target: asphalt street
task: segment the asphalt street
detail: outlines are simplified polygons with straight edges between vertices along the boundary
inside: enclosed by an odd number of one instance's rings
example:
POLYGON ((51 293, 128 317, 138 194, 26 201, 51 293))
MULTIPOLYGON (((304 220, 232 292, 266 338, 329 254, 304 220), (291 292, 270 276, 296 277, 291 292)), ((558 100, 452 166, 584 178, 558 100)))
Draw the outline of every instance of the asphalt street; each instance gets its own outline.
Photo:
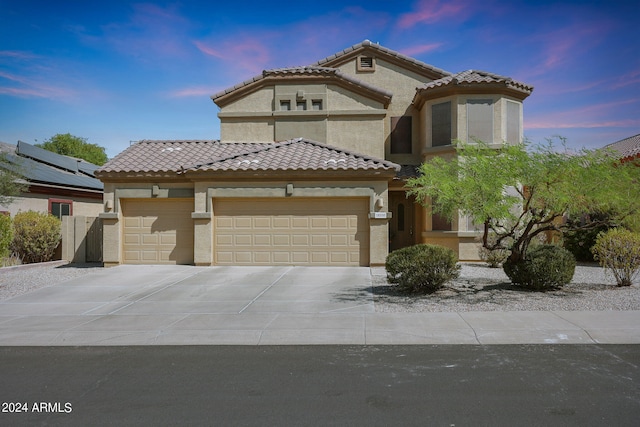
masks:
POLYGON ((511 345, 313 346, 212 346, 0 347, 0 392, 2 403, 0 425, 14 426, 51 425, 77 426, 182 425, 275 425, 426 426, 637 426, 640 418, 640 345, 511 345))

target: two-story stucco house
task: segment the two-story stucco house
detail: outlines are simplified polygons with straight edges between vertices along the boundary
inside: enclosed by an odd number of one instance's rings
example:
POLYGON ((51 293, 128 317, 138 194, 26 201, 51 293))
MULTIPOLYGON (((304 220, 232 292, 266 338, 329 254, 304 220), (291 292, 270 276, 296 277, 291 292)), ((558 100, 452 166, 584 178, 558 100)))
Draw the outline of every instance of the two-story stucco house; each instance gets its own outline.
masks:
POLYGON ((435 243, 453 248, 462 259, 477 259, 476 233, 471 222, 462 217, 448 224, 405 196, 404 179, 415 175, 417 166, 433 156, 454 156, 453 140, 481 140, 492 143, 517 142, 522 139, 522 103, 533 87, 495 74, 472 70, 453 74, 373 43, 365 41, 308 66, 270 70, 212 96, 219 109, 221 141, 140 141, 124 151, 96 172, 104 184, 104 265, 127 263, 179 263, 201 265, 382 265, 389 251, 416 243, 435 243))

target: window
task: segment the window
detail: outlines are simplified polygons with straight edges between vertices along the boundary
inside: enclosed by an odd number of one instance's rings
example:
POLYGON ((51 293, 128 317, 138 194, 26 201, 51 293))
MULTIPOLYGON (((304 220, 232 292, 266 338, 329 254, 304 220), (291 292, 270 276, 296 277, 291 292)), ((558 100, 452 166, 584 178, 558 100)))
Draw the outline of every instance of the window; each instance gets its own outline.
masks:
POLYGON ((49 205, 48 209, 50 214, 60 219, 64 216, 72 216, 72 206, 73 202, 71 200, 53 199, 49 199, 49 205))
POLYGON ((280 103, 280 110, 283 111, 287 111, 291 110, 291 102, 288 100, 281 100, 280 103))
POLYGON ((493 143, 493 102, 489 99, 469 99, 467 102, 467 136, 468 141, 479 140, 488 143, 493 143))
POLYGON ((393 154, 411 154, 412 150, 412 117, 410 116, 391 117, 391 143, 390 152, 393 154))
POLYGON ((306 102, 307 101, 298 101, 296 104, 296 109, 299 111, 303 111, 307 109, 306 102))
POLYGON ((507 127, 507 142, 512 143, 520 143, 521 139, 520 134, 521 134, 520 125, 520 104, 512 101, 507 101, 507 113, 506 117, 507 127))
POLYGON ((357 71, 364 72, 371 72, 375 71, 375 61, 373 57, 367 56, 359 56, 357 62, 357 71))
POLYGON ((432 230, 435 231, 450 231, 452 230, 452 226, 450 221, 445 217, 436 213, 432 213, 432 230))
POLYGON ((322 106, 322 100, 312 100, 312 110, 318 111, 323 109, 322 106))
POLYGON ((404 204, 399 204, 397 210, 397 231, 402 232, 405 230, 405 209, 404 204))
POLYGON ((443 103, 432 105, 432 147, 451 145, 451 102, 445 102, 443 103))

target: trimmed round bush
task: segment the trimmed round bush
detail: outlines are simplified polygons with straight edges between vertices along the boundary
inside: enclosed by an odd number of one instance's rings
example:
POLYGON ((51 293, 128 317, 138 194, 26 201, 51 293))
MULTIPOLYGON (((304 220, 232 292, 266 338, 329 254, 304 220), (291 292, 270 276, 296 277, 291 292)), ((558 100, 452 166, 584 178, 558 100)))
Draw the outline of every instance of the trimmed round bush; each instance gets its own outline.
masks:
POLYGON ((392 252, 387 256, 385 266, 387 273, 387 278, 390 283, 398 285, 403 291, 419 293, 430 293, 440 289, 446 282, 458 277, 460 268, 457 264, 458 260, 454 251, 448 248, 436 245, 420 244, 403 248, 392 252))
POLYGON ((24 263, 33 263, 51 261, 61 238, 61 222, 57 217, 44 213, 31 211, 17 213, 13 220, 13 224, 14 234, 12 244, 13 251, 18 254, 24 263))
POLYGON ((576 261, 573 255, 567 250, 559 246, 553 245, 540 245, 529 249, 523 260, 516 263, 511 262, 509 259, 503 263, 503 267, 505 274, 510 278, 511 282, 532 290, 541 291, 561 287, 571 282, 575 271, 576 261))
POLYGON ((631 286, 633 280, 640 272, 640 233, 634 233, 625 229, 612 229, 599 235, 592 249, 594 256, 599 262, 601 266, 607 270, 611 271, 615 278, 618 286, 631 286))

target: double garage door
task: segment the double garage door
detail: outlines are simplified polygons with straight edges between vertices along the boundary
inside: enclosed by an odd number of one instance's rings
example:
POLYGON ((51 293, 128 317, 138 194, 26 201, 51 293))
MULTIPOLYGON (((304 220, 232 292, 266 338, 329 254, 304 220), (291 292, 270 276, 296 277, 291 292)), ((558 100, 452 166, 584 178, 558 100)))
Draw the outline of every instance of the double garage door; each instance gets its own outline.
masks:
MULTIPOLYGON (((365 266, 369 264, 369 235, 368 200, 355 198, 263 199, 213 199, 213 260, 215 265, 322 265, 365 266)), ((167 263, 188 264, 193 263, 193 222, 191 218, 193 199, 157 200, 130 200, 122 203, 124 222, 123 250, 125 263, 167 263)))

